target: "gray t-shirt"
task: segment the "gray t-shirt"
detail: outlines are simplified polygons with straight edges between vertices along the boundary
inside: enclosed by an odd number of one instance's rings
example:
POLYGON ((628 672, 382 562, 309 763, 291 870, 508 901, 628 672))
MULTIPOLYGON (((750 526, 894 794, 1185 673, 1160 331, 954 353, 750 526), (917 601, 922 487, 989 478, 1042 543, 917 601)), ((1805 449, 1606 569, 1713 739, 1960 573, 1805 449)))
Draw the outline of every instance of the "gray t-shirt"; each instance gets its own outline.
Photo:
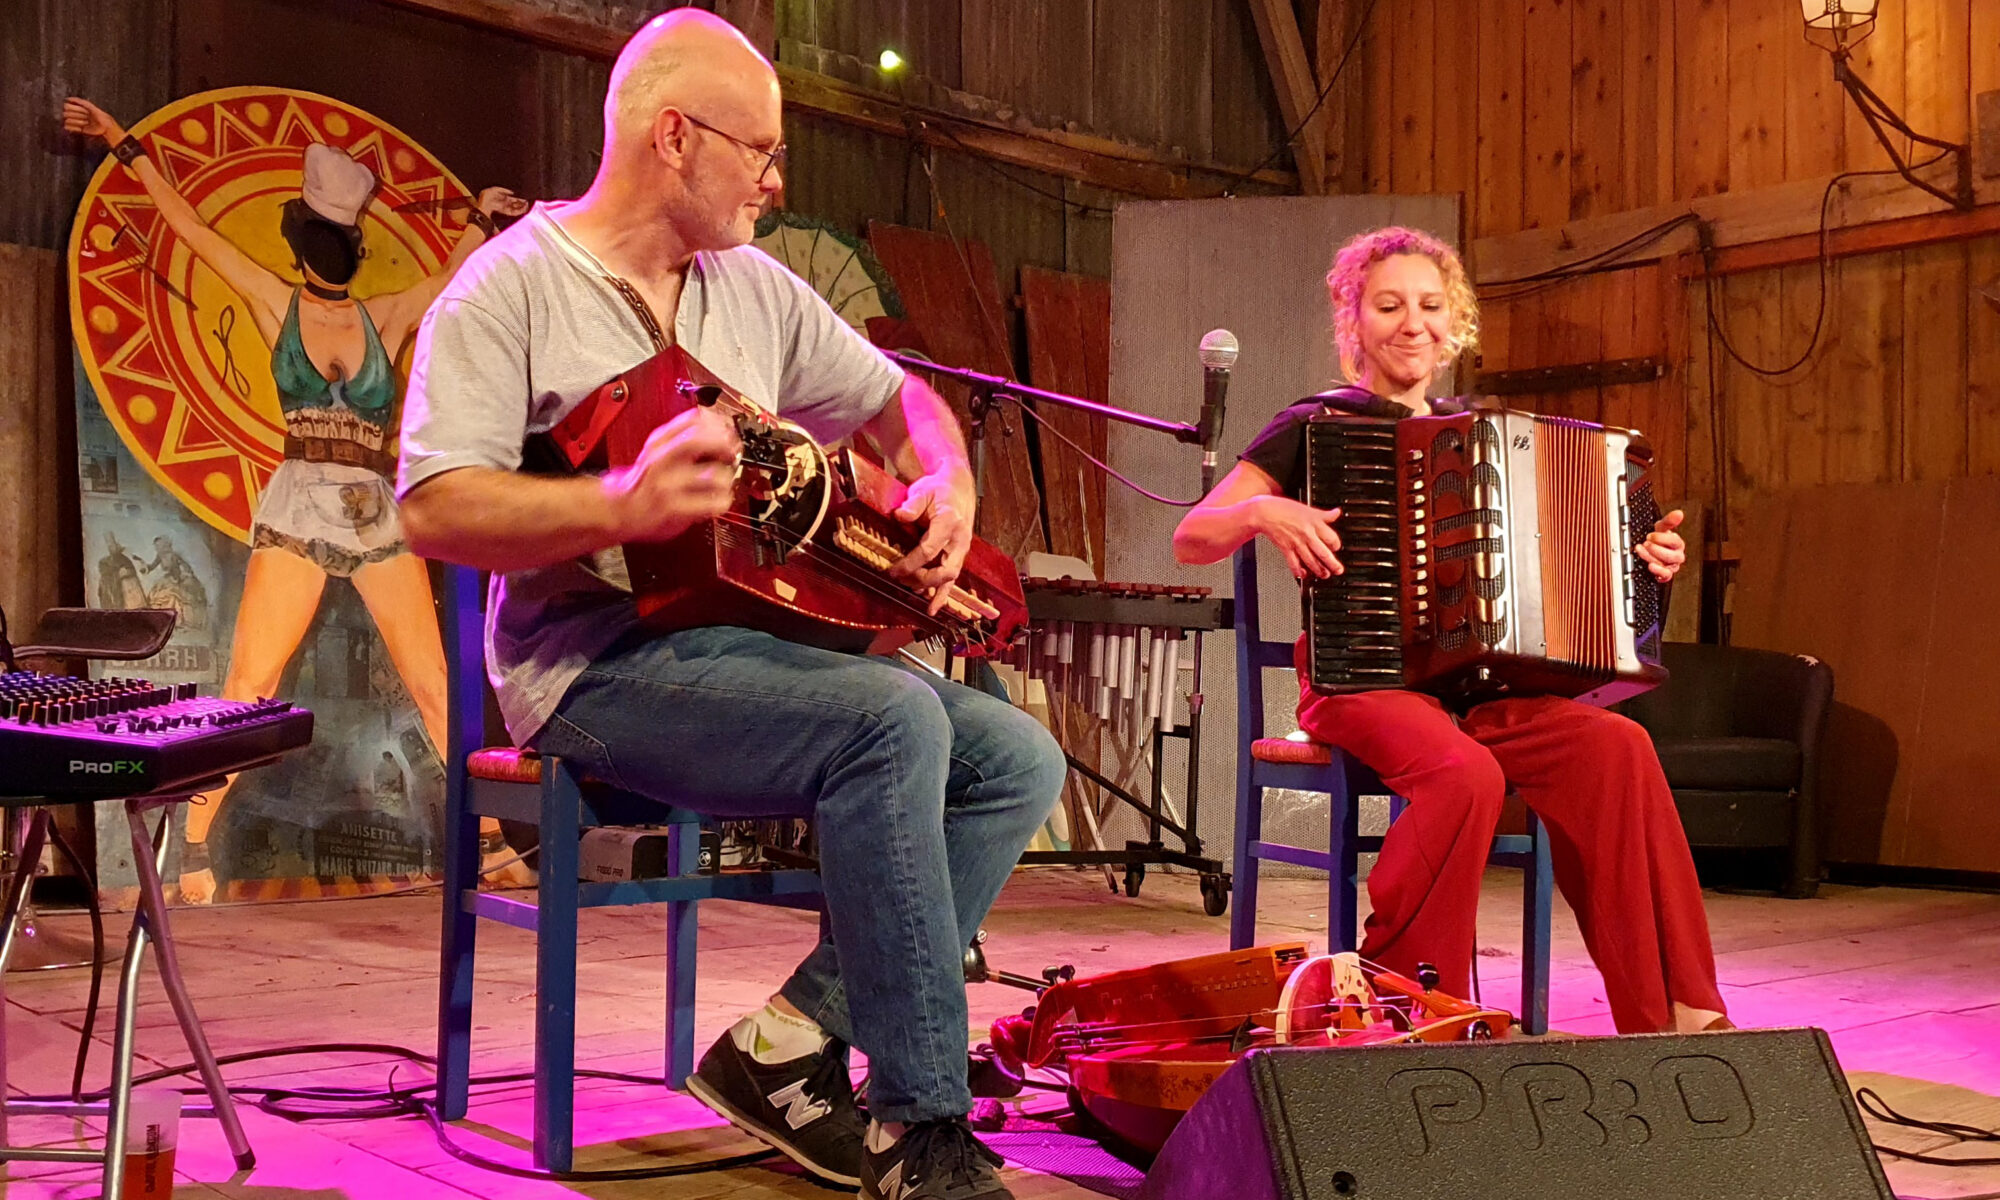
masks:
MULTIPOLYGON (((610 281, 612 274, 554 220, 563 206, 543 204, 470 257, 427 313, 417 335, 402 423, 398 499, 429 478, 462 467, 520 468, 526 436, 550 429, 598 386, 656 353, 643 322, 610 281)), ((807 284, 753 246, 697 255, 686 276, 671 337, 719 378, 749 398, 798 422, 823 442, 845 437, 880 410, 902 385, 903 373, 839 318, 807 284)), ((511 736, 523 745, 540 729, 584 666, 638 624, 621 553, 616 546, 587 557, 493 577, 485 637, 488 671, 511 736)))

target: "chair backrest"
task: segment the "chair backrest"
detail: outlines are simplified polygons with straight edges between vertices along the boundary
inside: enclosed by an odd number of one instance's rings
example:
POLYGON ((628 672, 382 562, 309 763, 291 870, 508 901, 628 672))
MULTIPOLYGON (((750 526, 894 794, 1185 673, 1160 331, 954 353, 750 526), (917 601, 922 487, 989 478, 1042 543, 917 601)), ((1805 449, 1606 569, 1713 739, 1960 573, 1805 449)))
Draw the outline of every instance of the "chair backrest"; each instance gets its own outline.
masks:
POLYGON ((1762 649, 1672 642, 1662 645, 1662 661, 1670 673, 1666 683, 1615 708, 1660 737, 1762 737, 1792 740, 1803 745, 1815 739, 1831 700, 1833 685, 1832 669, 1816 658, 1762 649))
POLYGON ((1264 669, 1292 669, 1294 664, 1292 642, 1264 639, 1260 620, 1258 586, 1257 542, 1254 537, 1237 550, 1233 557, 1234 587, 1233 612, 1238 690, 1238 762, 1248 761, 1251 744, 1265 735, 1264 669))
POLYGON ((444 753, 450 770, 463 765, 469 753, 490 745, 488 715, 489 693, 484 660, 484 604, 487 574, 476 569, 443 563, 442 609, 442 633, 447 672, 447 746, 444 753))

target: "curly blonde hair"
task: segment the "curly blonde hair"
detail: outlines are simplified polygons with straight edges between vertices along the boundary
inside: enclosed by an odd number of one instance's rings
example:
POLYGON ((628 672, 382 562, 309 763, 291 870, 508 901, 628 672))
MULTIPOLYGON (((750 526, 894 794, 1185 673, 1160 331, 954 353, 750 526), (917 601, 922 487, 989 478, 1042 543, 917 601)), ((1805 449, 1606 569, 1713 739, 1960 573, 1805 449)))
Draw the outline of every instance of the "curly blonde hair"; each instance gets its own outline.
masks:
POLYGON ((1411 254, 1426 256, 1437 266, 1443 279, 1451 318, 1437 370, 1442 371, 1460 355, 1477 347, 1479 323, 1477 301, 1471 282, 1457 253, 1441 240, 1421 230, 1392 225, 1355 236, 1337 251, 1326 279, 1333 318, 1336 345, 1342 370, 1350 380, 1358 378, 1361 364, 1360 317, 1364 286, 1371 267, 1392 256, 1411 254))

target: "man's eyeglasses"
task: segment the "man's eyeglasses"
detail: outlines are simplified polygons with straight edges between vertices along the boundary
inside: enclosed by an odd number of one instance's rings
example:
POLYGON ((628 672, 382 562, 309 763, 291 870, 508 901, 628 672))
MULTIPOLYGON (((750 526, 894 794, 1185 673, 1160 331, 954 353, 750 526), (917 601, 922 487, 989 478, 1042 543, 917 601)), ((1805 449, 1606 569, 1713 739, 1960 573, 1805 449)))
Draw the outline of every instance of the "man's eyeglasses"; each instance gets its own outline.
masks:
POLYGON ((691 124, 720 136, 740 147, 764 158, 764 163, 757 175, 757 182, 762 183, 774 166, 782 173, 786 164, 787 148, 782 142, 774 148, 767 150, 735 136, 683 111, 682 116, 691 124))

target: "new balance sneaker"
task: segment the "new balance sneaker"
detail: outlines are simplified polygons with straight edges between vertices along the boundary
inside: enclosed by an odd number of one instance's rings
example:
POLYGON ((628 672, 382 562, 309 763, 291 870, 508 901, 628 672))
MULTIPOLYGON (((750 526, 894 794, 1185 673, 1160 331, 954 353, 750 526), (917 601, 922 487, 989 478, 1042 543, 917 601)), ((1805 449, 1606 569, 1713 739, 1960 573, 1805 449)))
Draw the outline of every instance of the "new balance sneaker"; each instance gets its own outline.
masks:
POLYGON ((687 1080, 687 1091, 734 1126, 783 1153, 823 1180, 851 1188, 859 1186, 866 1124, 856 1105, 842 1044, 829 1039, 818 1053, 776 1063, 759 1062, 748 1047, 739 1046, 732 1032, 725 1032, 703 1056, 695 1073, 687 1080))
POLYGON ((1004 1159, 978 1140, 965 1117, 930 1121, 910 1126, 900 1139, 880 1150, 867 1148, 863 1156, 860 1187, 864 1200, 1013 1200, 1013 1194, 999 1179, 997 1169, 1004 1159))

